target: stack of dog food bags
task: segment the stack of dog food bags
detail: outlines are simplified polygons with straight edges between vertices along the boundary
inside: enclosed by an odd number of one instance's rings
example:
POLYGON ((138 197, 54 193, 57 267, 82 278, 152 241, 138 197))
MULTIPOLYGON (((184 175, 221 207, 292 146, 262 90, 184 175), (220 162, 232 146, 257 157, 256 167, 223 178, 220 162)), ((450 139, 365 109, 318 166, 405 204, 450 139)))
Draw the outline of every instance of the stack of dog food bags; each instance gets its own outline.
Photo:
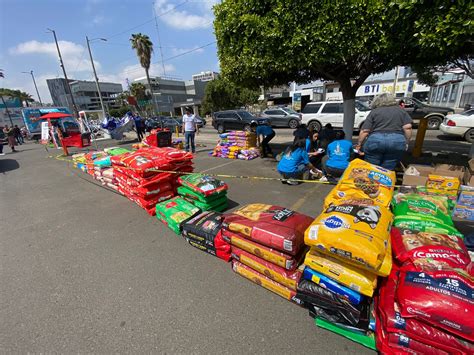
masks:
POLYGON ((260 151, 256 148, 251 148, 247 149, 241 149, 238 155, 237 158, 241 160, 252 160, 259 157, 260 155, 260 151))
POLYGON ((231 244, 233 270, 240 275, 277 294, 289 300, 295 301, 296 289, 302 274, 301 270, 297 269, 306 251, 304 244, 304 232, 311 222, 312 218, 283 207, 264 204, 251 204, 242 207, 232 213, 225 215, 222 232, 223 239, 231 244))
POLYGON ((156 217, 173 231, 175 234, 180 235, 181 233, 181 225, 189 219, 196 215, 200 212, 200 209, 185 200, 180 197, 175 197, 166 201, 156 204, 156 217))
POLYGON ((393 227, 391 231, 393 254, 395 263, 389 278, 382 281, 377 300, 377 347, 380 352, 390 354, 399 352, 406 353, 441 354, 474 354, 474 348, 474 295, 473 266, 461 236, 393 227))
POLYGON ((460 193, 452 212, 452 218, 455 226, 459 231, 465 235, 466 239, 465 243, 470 251, 474 248, 473 242, 470 240, 474 238, 474 187, 466 186, 461 186, 460 193))
POLYGON ((167 200, 174 196, 174 184, 173 175, 169 173, 155 171, 158 169, 165 171, 172 170, 172 166, 169 161, 161 155, 147 149, 115 156, 110 158, 114 169, 114 176, 118 183, 118 191, 147 211, 151 215, 155 215, 155 205, 160 202, 167 200))
POLYGON ((90 175, 94 177, 95 174, 94 163, 95 160, 105 158, 107 157, 107 153, 103 151, 95 151, 87 153, 84 155, 86 170, 86 172, 90 175))
POLYGON ((85 157, 86 153, 79 153, 72 155, 73 166, 79 169, 84 172, 87 172, 86 161, 85 157))
POLYGON ((237 159, 239 153, 241 149, 240 147, 223 145, 218 144, 214 149, 212 153, 211 154, 212 156, 217 157, 229 159, 237 159))
POLYGON ((188 220, 182 224, 182 233, 189 244, 199 249, 226 261, 229 261, 231 257, 231 247, 229 243, 223 240, 222 235, 222 226, 224 218, 222 214, 212 211, 205 211, 188 220))
POLYGON ((178 182, 180 185, 177 190, 179 195, 186 200, 190 202, 203 211, 207 211, 209 210, 221 212, 228 208, 227 194, 228 186, 225 182, 210 176, 197 174, 188 174, 178 178, 178 182))
POLYGON ((231 159, 252 160, 259 156, 259 152, 256 148, 257 140, 255 133, 243 131, 232 131, 220 135, 220 140, 211 155, 215 157, 221 157, 231 159))
POLYGON ((305 232, 305 244, 311 247, 304 260, 305 267, 302 281, 299 283, 296 297, 308 308, 311 316, 315 319, 318 326, 337 333, 370 348, 375 349, 375 321, 373 303, 373 298, 378 276, 388 277, 392 266, 392 257, 390 243, 390 229, 393 217, 389 207, 393 195, 395 180, 395 173, 356 159, 348 167, 338 184, 331 192, 325 202, 324 210, 305 232))
POLYGON ((257 139, 256 134, 251 132, 243 131, 231 131, 220 135, 220 139, 221 139, 220 143, 223 145, 240 147, 242 149, 246 149, 256 147, 257 139))

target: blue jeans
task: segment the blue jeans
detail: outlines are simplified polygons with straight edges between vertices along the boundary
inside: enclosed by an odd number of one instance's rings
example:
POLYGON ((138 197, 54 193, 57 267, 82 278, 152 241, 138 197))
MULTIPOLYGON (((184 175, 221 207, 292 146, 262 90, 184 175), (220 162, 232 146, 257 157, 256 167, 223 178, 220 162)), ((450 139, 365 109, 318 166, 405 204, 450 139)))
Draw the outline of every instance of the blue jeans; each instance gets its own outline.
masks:
POLYGON ((300 179, 302 178, 304 174, 308 169, 305 164, 300 164, 295 172, 283 172, 279 171, 279 172, 285 180, 286 179, 300 179))
POLYGON ((186 141, 185 148, 186 152, 189 152, 190 147, 193 154, 194 152, 195 154, 195 132, 187 131, 185 131, 185 143, 186 141))
POLYGON ((406 137, 401 133, 387 133, 377 132, 370 135, 364 145, 363 150, 365 154, 365 160, 372 164, 377 165, 389 170, 394 170, 406 151, 406 137))

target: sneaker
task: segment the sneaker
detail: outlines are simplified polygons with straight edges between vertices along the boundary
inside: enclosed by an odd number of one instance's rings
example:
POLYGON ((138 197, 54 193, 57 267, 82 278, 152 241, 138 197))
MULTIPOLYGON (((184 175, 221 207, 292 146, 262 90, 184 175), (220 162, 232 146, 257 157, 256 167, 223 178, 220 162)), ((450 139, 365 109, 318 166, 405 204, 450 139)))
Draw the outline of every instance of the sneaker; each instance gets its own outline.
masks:
POLYGON ((320 178, 319 181, 322 182, 328 182, 328 180, 326 176, 324 176, 320 178))
POLYGON ((280 183, 284 184, 288 184, 288 181, 284 179, 280 181, 282 182, 280 183))
POLYGON ((286 184, 287 183, 289 185, 296 186, 294 185, 299 185, 299 182, 294 180, 287 180, 286 184))
POLYGON ((0 153, 0 156, 4 156, 6 154, 4 153, 0 153))

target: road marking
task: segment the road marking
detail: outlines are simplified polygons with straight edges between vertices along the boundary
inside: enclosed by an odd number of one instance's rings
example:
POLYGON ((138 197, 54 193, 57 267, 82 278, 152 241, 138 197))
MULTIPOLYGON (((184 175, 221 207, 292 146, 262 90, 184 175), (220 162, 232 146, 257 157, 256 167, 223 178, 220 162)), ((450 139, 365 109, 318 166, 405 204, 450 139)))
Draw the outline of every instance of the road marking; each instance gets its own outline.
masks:
POLYGON ((320 187, 321 186, 320 184, 316 184, 313 188, 309 190, 306 194, 295 202, 290 208, 290 209, 294 211, 298 211, 304 204, 306 201, 308 197, 312 197, 312 194, 316 192, 320 187))
POLYGON ((227 162, 223 164, 212 167, 208 169, 202 170, 200 171, 201 173, 210 171, 221 167, 226 166, 233 163, 235 161, 230 161, 232 162, 227 162))

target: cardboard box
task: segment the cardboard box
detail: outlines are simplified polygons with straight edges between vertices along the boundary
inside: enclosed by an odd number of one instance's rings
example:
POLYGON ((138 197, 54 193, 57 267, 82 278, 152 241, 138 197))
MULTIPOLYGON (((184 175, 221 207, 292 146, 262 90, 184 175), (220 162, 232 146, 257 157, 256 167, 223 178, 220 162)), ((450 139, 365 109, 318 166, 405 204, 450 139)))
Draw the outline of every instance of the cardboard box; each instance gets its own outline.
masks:
POLYGON ((468 186, 474 186, 474 158, 472 159, 470 159, 468 163, 468 166, 463 177, 463 183, 468 186))
POLYGON ((434 174, 442 176, 456 177, 461 180, 463 179, 465 172, 465 167, 461 166, 446 164, 438 164, 434 170, 434 174))
POLYGON ((408 186, 425 186, 428 179, 428 175, 434 172, 434 167, 424 165, 420 165, 412 164, 405 171, 403 178, 403 185, 408 186))

